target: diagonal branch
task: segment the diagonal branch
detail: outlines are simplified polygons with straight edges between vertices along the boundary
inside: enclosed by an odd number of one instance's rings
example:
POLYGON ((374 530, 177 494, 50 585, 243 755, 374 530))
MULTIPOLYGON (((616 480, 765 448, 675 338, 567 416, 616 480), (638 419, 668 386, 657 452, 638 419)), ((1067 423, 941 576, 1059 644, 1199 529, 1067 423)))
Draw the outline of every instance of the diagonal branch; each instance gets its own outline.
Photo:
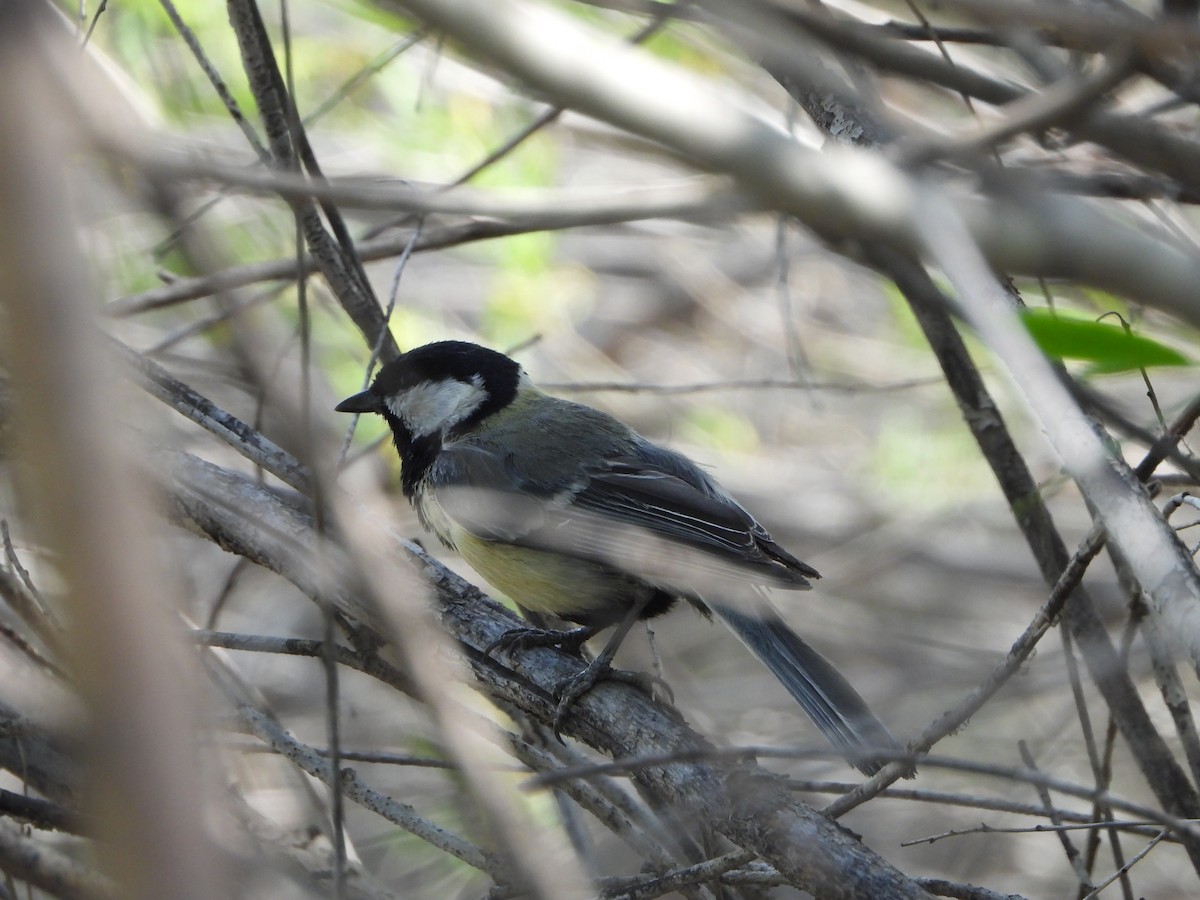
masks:
MULTIPOLYGON (((578 701, 564 731, 615 758, 634 758, 693 750, 696 760, 639 769, 633 780, 656 806, 670 808, 712 828, 771 864, 793 884, 825 898, 874 897, 917 898, 926 896, 914 883, 843 829, 791 797, 786 781, 746 761, 706 758, 713 748, 671 711, 630 686, 605 682, 578 701)), ((282 575, 310 596, 335 604, 352 616, 370 623, 367 603, 344 585, 354 584, 332 547, 326 550, 326 562, 347 578, 320 576, 313 569, 309 550, 314 540, 310 513, 241 477, 184 454, 164 452, 158 461, 169 492, 169 514, 178 523, 282 575)), ((460 642, 480 690, 550 726, 555 714, 554 687, 578 668, 576 659, 548 647, 520 654, 507 669, 483 654, 483 649, 520 621, 410 543, 397 540, 397 551, 414 563, 414 576, 428 582, 434 592, 437 618, 460 642)))
MULTIPOLYGON (((270 43, 254 0, 228 0, 229 16, 242 53, 243 64, 265 125, 269 145, 276 163, 283 169, 298 169, 302 157, 314 177, 320 177, 298 121, 291 114, 291 101, 276 63, 270 43)), ((382 338, 384 360, 394 358, 399 352, 336 208, 325 204, 324 211, 339 239, 335 241, 324 226, 316 205, 311 201, 293 200, 293 208, 309 249, 338 300, 371 345, 382 338)))

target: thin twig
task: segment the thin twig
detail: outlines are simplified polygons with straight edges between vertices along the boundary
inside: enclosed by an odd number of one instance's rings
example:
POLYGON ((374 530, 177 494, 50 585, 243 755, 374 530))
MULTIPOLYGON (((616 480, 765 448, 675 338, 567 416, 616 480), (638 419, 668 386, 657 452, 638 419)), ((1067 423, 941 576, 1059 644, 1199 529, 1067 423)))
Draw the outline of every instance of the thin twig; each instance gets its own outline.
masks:
MULTIPOLYGON (((469 865, 503 882, 503 867, 487 852, 418 814, 413 807, 393 799, 369 787, 351 769, 343 769, 337 774, 343 793, 349 799, 469 865)), ((239 709, 239 720, 248 733, 253 734, 310 775, 327 784, 334 780, 334 771, 328 759, 296 740, 268 716, 248 706, 239 709)))
MULTIPOLYGON (((1167 826, 1185 839, 1200 836, 1200 819, 1185 819, 1114 796, 1110 792, 1083 785, 1033 769, 996 765, 942 756, 920 757, 920 765, 996 777, 1041 786, 1081 799, 1104 802, 1140 818, 1167 826)), ((700 759, 739 758, 747 757, 789 759, 828 758, 835 755, 837 751, 753 745, 727 748, 681 751, 650 756, 594 763, 537 775, 528 780, 527 787, 531 790, 549 787, 568 779, 588 777, 598 774, 631 773, 647 768, 700 759)), ((918 760, 903 752, 885 752, 876 748, 871 751, 882 759, 911 765, 918 760)))
POLYGON ((1106 888, 1115 881, 1126 876, 1133 866, 1146 857, 1152 849, 1160 843, 1167 832, 1160 832, 1140 851, 1126 863, 1120 866, 1116 872, 1099 884, 1090 892, 1081 899, 1084 900, 1091 900, 1096 897, 1106 888))
MULTIPOLYGON (((1081 543, 1053 587, 1048 598, 1019 637, 1012 644, 1004 660, 957 704, 923 729, 921 733, 908 743, 916 754, 927 750, 943 738, 953 733, 985 704, 1012 677, 1033 651, 1040 640, 1055 623, 1072 594, 1078 586, 1087 568, 1104 545, 1104 531, 1097 523, 1081 543)), ((845 795, 824 808, 826 815, 836 818, 875 795, 902 774, 900 765, 888 766, 845 795)))
MULTIPOLYGON (((1024 827, 1000 827, 982 823, 976 826, 960 829, 953 829, 940 833, 902 841, 899 846, 904 847, 935 843, 943 839, 978 834, 1014 834, 1059 833, 1077 831, 1092 832, 1110 829, 1119 829, 1130 832, 1151 827, 1154 823, 1138 820, 1108 820, 1061 824, 1042 824, 1024 827)), ((1152 839, 1162 835, 1162 840, 1169 841, 1170 833, 1155 827, 1146 836, 1152 839)))
POLYGON ((603 880, 601 895, 606 900, 640 900, 662 896, 687 886, 712 881, 722 881, 724 876, 735 869, 739 869, 756 859, 756 855, 742 849, 699 863, 659 874, 629 878, 612 878, 603 880))
POLYGON ((254 128, 242 111, 239 105, 193 31, 186 25, 172 0, 158 0, 168 17, 190 51, 219 99, 257 157, 260 163, 269 165, 271 161, 270 152, 262 143, 254 128))
MULTIPOLYGON (((1051 821, 1051 828, 1058 837, 1066 857, 1074 872, 1079 884, 1080 891, 1091 891, 1092 883, 1078 849, 1067 832, 1082 826, 1063 826, 1054 813, 1054 806, 1050 792, 1045 786, 1035 785, 1039 798, 1051 821)), ((1018 747, 1022 761, 1028 769, 1039 770, 1025 740, 1019 740, 1018 747)))
MULTIPOLYGON (((325 654, 326 642, 308 639, 279 637, 221 632, 204 629, 197 629, 192 632, 192 639, 202 645, 240 651, 300 656, 319 659, 325 654)), ((334 656, 338 663, 375 678, 395 689, 407 694, 413 694, 412 682, 404 673, 378 656, 355 651, 340 645, 335 645, 334 656)))
POLYGON ((308 471, 296 458, 250 426, 216 406, 213 402, 174 377, 162 367, 115 339, 111 339, 110 347, 129 367, 129 371, 140 386, 235 449, 248 459, 307 496, 313 492, 313 481, 308 471))

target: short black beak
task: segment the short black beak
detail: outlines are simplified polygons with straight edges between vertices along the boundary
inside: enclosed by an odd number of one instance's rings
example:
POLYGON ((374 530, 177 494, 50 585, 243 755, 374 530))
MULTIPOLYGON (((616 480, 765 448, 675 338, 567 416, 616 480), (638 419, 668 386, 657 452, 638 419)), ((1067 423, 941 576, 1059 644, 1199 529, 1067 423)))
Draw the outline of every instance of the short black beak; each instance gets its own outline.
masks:
POLYGON ((350 413, 378 413, 382 411, 382 404, 380 398, 369 390, 367 390, 352 396, 342 401, 335 407, 335 411, 350 413))

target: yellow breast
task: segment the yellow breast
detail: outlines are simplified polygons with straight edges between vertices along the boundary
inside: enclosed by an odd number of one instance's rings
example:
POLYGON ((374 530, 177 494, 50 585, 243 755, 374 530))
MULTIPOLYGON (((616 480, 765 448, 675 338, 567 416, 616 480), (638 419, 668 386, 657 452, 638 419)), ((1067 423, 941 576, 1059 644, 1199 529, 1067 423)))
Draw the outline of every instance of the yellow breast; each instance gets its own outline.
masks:
POLYGON ((460 529, 455 535, 455 542, 464 559, 490 584, 525 609, 570 620, 580 617, 590 619, 607 611, 615 620, 644 587, 621 573, 599 564, 562 555, 478 538, 460 529))
POLYGON ((458 551, 470 566, 494 588, 526 610, 588 624, 606 624, 617 621, 642 594, 653 589, 644 583, 610 566, 549 551, 532 549, 500 541, 484 539, 468 531, 449 516, 438 502, 433 491, 424 491, 419 495, 418 508, 423 522, 447 546, 458 551))

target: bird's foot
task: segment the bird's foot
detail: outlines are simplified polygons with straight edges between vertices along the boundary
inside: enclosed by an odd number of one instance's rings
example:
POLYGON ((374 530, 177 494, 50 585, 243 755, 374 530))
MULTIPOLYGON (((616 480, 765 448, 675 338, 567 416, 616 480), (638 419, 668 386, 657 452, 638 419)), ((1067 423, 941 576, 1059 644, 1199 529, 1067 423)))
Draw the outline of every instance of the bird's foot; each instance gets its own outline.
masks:
POLYGON ((609 660, 601 656, 594 660, 576 675, 561 682, 553 692, 557 703, 553 724, 553 735, 561 742, 561 731, 574 703, 600 682, 606 680, 629 684, 640 689, 656 700, 673 702, 674 696, 670 687, 662 678, 649 674, 613 669, 609 660))
POLYGON ((610 661, 601 656, 591 662, 579 673, 561 682, 554 691, 554 697, 557 701, 553 725, 553 733, 556 739, 562 741, 561 732, 567 717, 576 701, 590 690, 600 681, 618 674, 611 667, 610 661))
POLYGON ((581 655, 582 646, 596 633, 596 629, 585 627, 563 630, 557 630, 528 627, 509 629, 484 648, 484 655, 490 657, 497 650, 507 653, 516 650, 552 646, 575 655, 581 655))

